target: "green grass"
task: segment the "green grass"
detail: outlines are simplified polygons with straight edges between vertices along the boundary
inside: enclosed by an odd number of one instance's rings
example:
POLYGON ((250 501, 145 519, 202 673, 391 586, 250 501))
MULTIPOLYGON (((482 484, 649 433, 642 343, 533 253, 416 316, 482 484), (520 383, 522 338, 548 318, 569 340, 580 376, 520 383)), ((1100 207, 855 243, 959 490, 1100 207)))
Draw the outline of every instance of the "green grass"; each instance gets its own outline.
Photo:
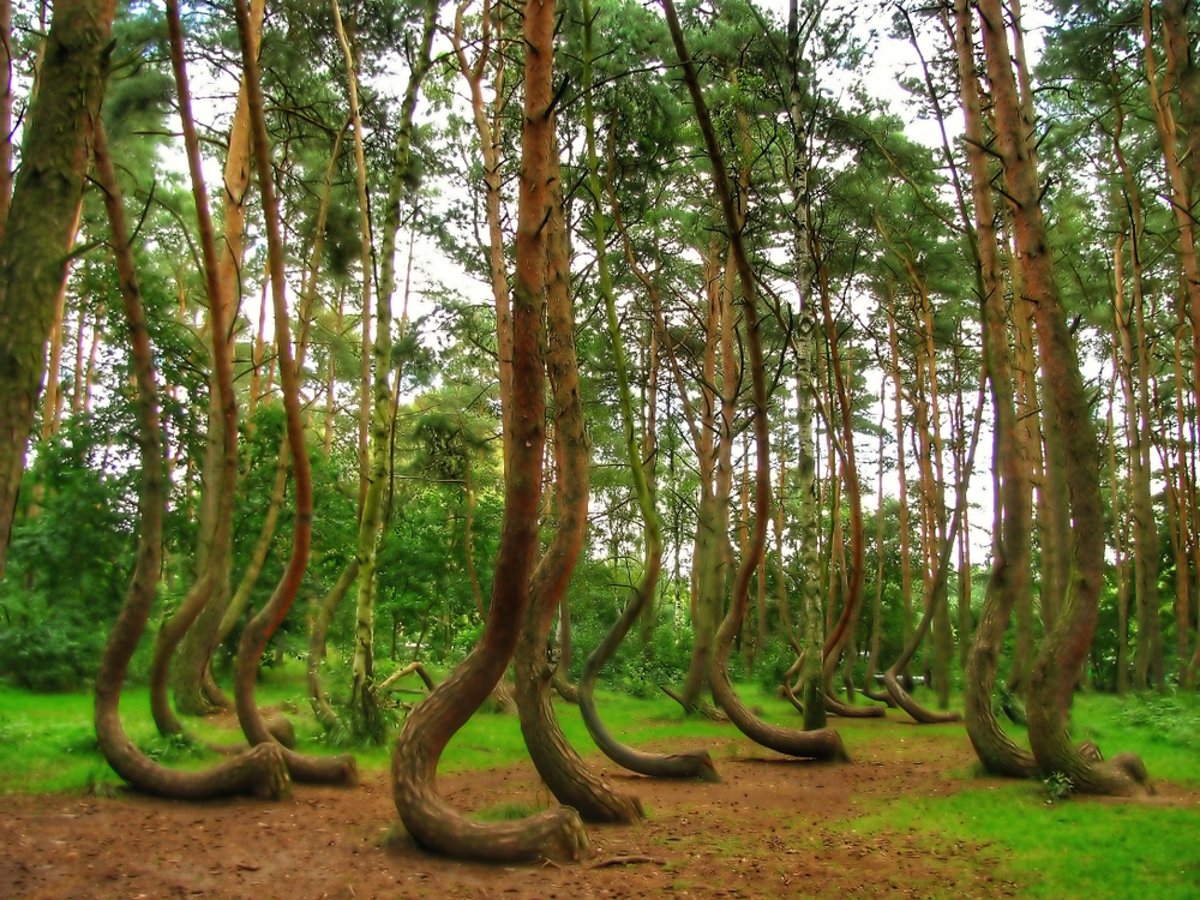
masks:
MULTIPOLYGON (((0 792, 65 792, 101 788, 118 783, 97 749, 92 725, 92 696, 88 693, 35 694, 0 683, 0 792)), ((596 697, 599 711, 609 729, 619 738, 636 746, 654 742, 697 742, 733 736, 733 728, 701 716, 689 717, 667 696, 640 699, 600 689, 596 697)), ((290 703, 297 712, 287 714, 293 720, 300 746, 306 752, 325 754, 353 752, 361 772, 386 771, 390 761, 391 745, 346 747, 326 737, 310 713, 301 664, 292 662, 266 671, 256 693, 262 706, 290 703)), ((507 766, 528 758, 516 716, 481 710, 456 734, 445 752, 440 770, 451 773, 507 766)), ((150 716, 147 688, 131 687, 122 696, 122 712, 127 733, 143 750, 173 766, 192 768, 208 765, 215 757, 158 738, 150 716)), ((593 747, 576 707, 559 704, 559 721, 569 741, 584 753, 593 747)), ((240 742, 240 731, 189 718, 184 724, 197 738, 216 743, 240 742)), ((747 700, 786 721, 796 716, 785 703, 747 686, 747 700)), ((327 680, 335 685, 336 674, 327 680)))
MULTIPOLYGON (((1100 898, 1136 895, 1168 898, 1200 895, 1200 855, 1195 848, 1195 835, 1200 834, 1200 808, 1073 798, 1051 803, 1044 785, 1034 782, 998 784, 977 779, 974 764, 949 774, 946 792, 931 797, 907 796, 860 807, 852 819, 829 826, 859 833, 917 833, 933 852, 964 840, 995 860, 996 876, 1012 881, 1030 896, 1100 898)), ((0 792, 71 792, 112 787, 117 781, 98 752, 91 726, 91 695, 82 693, 37 695, 0 684, 0 792)), ((1200 786, 1200 695, 1157 694, 1138 697, 1080 696, 1073 711, 1073 737, 1094 739, 1108 756, 1126 750, 1141 754, 1154 780, 1200 786)), ((634 745, 709 746, 718 739, 728 742, 715 755, 745 752, 732 727, 700 716, 688 717, 666 696, 639 699, 599 689, 596 699, 601 716, 614 735, 634 745)), ((516 717, 487 711, 476 714, 450 743, 442 760, 442 772, 460 772, 507 766, 528 758, 516 717)), ((903 742, 963 741, 962 725, 914 726, 897 716, 892 720, 833 720, 853 757, 877 752, 905 754, 903 742)), ((294 703, 293 719, 303 750, 325 753, 346 752, 324 737, 308 710, 301 665, 294 663, 266 672, 257 694, 262 705, 294 703)), ((206 766, 215 757, 155 736, 145 688, 132 688, 122 700, 127 730, 139 745, 171 766, 206 766)), ((771 721, 796 723, 796 714, 786 702, 751 684, 742 687, 744 700, 771 721)), ((559 704, 559 720, 569 741, 584 753, 594 752, 577 708, 559 704)), ((391 745, 353 749, 361 771, 386 771, 391 745)), ((228 743, 239 739, 229 720, 222 729, 210 723, 189 721, 188 726, 206 740, 228 743)), ((506 819, 531 810, 507 801, 479 813, 484 819, 506 819)), ((1013 735, 1024 742, 1020 728, 1013 735)))
POLYGON ((1088 694, 1077 699, 1074 715, 1074 736, 1078 739, 1089 738, 1095 741, 1108 757, 1125 750, 1140 755, 1153 778, 1200 786, 1200 695, 1180 693, 1147 693, 1140 696, 1118 697, 1111 695, 1088 694))
POLYGON ((1025 782, 983 788, 967 786, 948 796, 899 799, 843 826, 854 832, 899 833, 913 830, 926 836, 930 849, 964 841, 988 845, 984 852, 997 858, 996 876, 1020 884, 1026 896, 1109 898, 1140 896, 1160 898, 1195 897, 1200 891, 1200 855, 1196 850, 1196 835, 1200 833, 1200 809, 1079 799, 1050 803, 1038 788, 1025 782))
MULTIPOLYGON (((1183 898, 1200 896, 1200 854, 1196 848, 1196 835, 1200 833, 1200 807, 1076 797, 1052 799, 1052 783, 978 781, 976 765, 952 774, 951 792, 931 797, 907 796, 871 806, 870 810, 839 827, 858 833, 919 833, 932 850, 964 841, 986 846, 984 852, 996 858, 996 876, 1019 884, 1023 895, 1041 897, 1122 898, 1126 897, 1183 898)), ((1094 739, 1108 757, 1126 750, 1142 756, 1154 780, 1192 787, 1200 784, 1200 696, 1176 694, 1124 697, 1088 694, 1077 697, 1072 716, 1073 737, 1094 739)), ((1019 742, 1026 740, 1022 729, 1010 729, 1019 742)), ((958 726, 935 726, 949 735, 958 726)), ((921 728, 921 736, 933 735, 934 728, 921 728)), ((885 728, 874 739, 890 739, 885 728)))

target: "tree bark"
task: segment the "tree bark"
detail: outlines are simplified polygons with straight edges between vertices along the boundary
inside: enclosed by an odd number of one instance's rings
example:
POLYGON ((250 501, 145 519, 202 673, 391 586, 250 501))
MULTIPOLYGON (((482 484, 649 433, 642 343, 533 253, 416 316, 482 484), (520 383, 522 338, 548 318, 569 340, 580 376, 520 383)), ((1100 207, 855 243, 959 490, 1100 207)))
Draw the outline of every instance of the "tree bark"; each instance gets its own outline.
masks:
POLYGON ((553 123, 552 92, 554 5, 546 0, 530 0, 526 3, 523 30, 526 52, 522 162, 519 186, 516 273, 512 302, 513 372, 510 409, 504 412, 506 428, 511 428, 511 450, 505 482, 505 509, 488 616, 477 646, 409 716, 395 743, 392 758, 393 798, 402 821, 416 842, 430 851, 452 856, 497 861, 556 856, 578 859, 588 851, 587 838, 577 811, 563 806, 517 822, 483 824, 465 819, 437 794, 434 783, 437 764, 447 743, 492 692, 513 656, 530 604, 530 580, 535 559, 545 433, 544 363, 542 347, 546 254, 544 225, 552 207, 549 186, 553 123))
POLYGON ((745 735, 767 747, 790 755, 842 761, 848 758, 838 733, 829 729, 804 732, 767 725, 739 699, 728 676, 728 660, 733 641, 744 620, 749 601, 749 582, 765 547, 766 532, 770 516, 770 448, 766 380, 757 309, 756 282, 742 242, 742 218, 735 207, 723 158, 693 62, 692 63, 672 0, 662 0, 667 23, 700 126, 731 245, 732 254, 741 287, 742 305, 753 392, 756 459, 755 496, 755 519, 749 552, 742 560, 735 579, 731 606, 719 629, 709 676, 715 700, 745 735))
MULTIPOLYGON (((361 512, 356 555, 359 566, 350 706, 351 733, 357 738, 379 743, 385 738, 382 711, 374 691, 374 614, 377 562, 384 521, 383 491, 391 480, 392 394, 390 384, 392 337, 391 303, 395 288, 394 262, 396 237, 400 224, 400 211, 409 179, 415 112, 422 82, 431 67, 431 51, 438 9, 438 0, 430 0, 425 4, 422 37, 417 58, 410 62, 410 74, 402 101, 390 183, 385 210, 382 248, 381 281, 378 293, 372 362, 373 378, 370 447, 370 468, 361 512)), ((356 182, 358 187, 363 248, 363 306, 369 305, 373 265, 365 163, 357 98, 357 74, 352 52, 337 13, 336 24, 345 57, 350 96, 351 120, 356 132, 356 182)))
POLYGON ((249 793, 277 799, 290 791, 290 781, 279 748, 264 744, 203 772, 173 772, 149 759, 125 734, 119 711, 119 700, 131 658, 145 629, 161 572, 163 528, 166 483, 153 356, 115 170, 108 152, 102 125, 97 123, 95 135, 96 171, 108 212, 137 385, 136 404, 142 473, 139 495, 139 544, 134 575, 103 652, 95 686, 94 722, 99 748, 114 771, 134 788, 153 795, 177 799, 201 799, 249 793))
POLYGON ((584 120, 587 148, 588 185, 592 202, 592 237, 597 262, 599 289, 605 308, 608 339, 613 356, 626 461, 642 523, 643 551, 641 577, 622 613, 596 648, 585 659, 578 686, 579 707, 590 735, 600 749, 614 762, 639 773, 659 777, 696 777, 714 781, 717 775, 709 754, 703 750, 663 755, 634 750, 620 742, 602 725, 593 693, 600 671, 653 600, 661 568, 663 545, 661 522, 647 475, 636 429, 628 364, 618 318, 615 293, 605 248, 607 239, 595 130, 595 116, 591 95, 592 73, 592 20, 590 0, 583 0, 584 34, 584 120))
MULTIPOLYGON (((195 124, 184 54, 183 35, 177 0, 171 0, 166 4, 171 57, 198 226, 214 368, 210 379, 209 438, 206 446, 204 474, 216 481, 207 483, 203 500, 196 581, 176 613, 164 625, 157 638, 151 672, 151 707, 157 725, 162 733, 181 733, 183 728, 172 712, 166 690, 171 661, 179 644, 218 590, 226 587, 237 472, 237 399, 234 391, 232 345, 228 337, 233 304, 225 293, 231 283, 221 277, 217 247, 195 124), (219 434, 219 443, 212 437, 219 434)), ((196 703, 201 701, 199 672, 194 686, 196 703)), ((195 711, 209 711, 208 704, 195 711)))
MULTIPOLYGON (((192 623, 182 628, 177 653, 173 647, 167 665, 175 658, 171 687, 179 711, 197 716, 214 710, 202 687, 210 660, 219 643, 219 626, 231 599, 229 579, 230 554, 227 534, 218 535, 225 526, 220 518, 225 514, 222 487, 228 488, 224 467, 228 464, 226 430, 231 425, 226 415, 225 398, 215 366, 210 381, 213 411, 209 418, 210 430, 206 439, 205 470, 215 484, 208 485, 215 495, 208 503, 207 516, 201 520, 201 540, 208 542, 208 552, 198 554, 197 580, 209 578, 212 585, 192 623)), ((251 164, 250 137, 245 84, 239 90, 224 168, 223 238, 216 256, 218 292, 209 302, 222 304, 221 329, 212 318, 211 338, 216 361, 216 342, 225 343, 224 353, 233 355, 233 323, 240 305, 246 204, 250 193, 251 164)), ((257 48, 265 12, 265 0, 254 0, 251 6, 252 38, 257 48)), ((236 447, 236 418, 233 435, 236 447)))
POLYGON ((87 174, 94 124, 98 118, 107 75, 109 43, 115 9, 113 0, 62 0, 54 5, 41 81, 31 104, 24 131, 22 163, 17 174, 0 252, 0 576, 4 569, 26 451, 45 366, 45 346, 53 323, 57 293, 66 264, 71 228, 87 174))
POLYGON ((535 768, 558 801, 577 810, 586 822, 633 822, 645 815, 638 797, 622 793, 587 766, 563 734, 552 704, 551 685, 554 673, 547 650, 556 611, 566 606, 568 584, 585 542, 590 487, 590 451, 581 399, 575 344, 574 310, 570 290, 570 245, 562 199, 557 144, 555 140, 550 163, 552 175, 552 205, 547 226, 547 318, 548 332, 547 365, 554 407, 555 504, 557 511, 557 527, 531 578, 529 609, 515 655, 515 697, 523 735, 535 768))
POLYGON ((1001 728, 993 712, 993 691, 1005 633, 1015 606, 1030 589, 1032 490, 1021 456, 1005 304, 1003 276, 985 145, 978 76, 975 69, 973 28, 968 0, 955 0, 953 33, 957 56, 966 151, 971 177, 974 217, 968 238, 973 242, 983 331, 984 367, 991 391, 996 439, 995 464, 1000 476, 1000 488, 993 499, 1002 523, 994 536, 993 563, 980 618, 966 664, 964 690, 964 716, 968 736, 982 765, 989 773, 1030 778, 1038 772, 1032 754, 1018 746, 1001 728))
MULTIPOLYGON (((311 469, 304 436, 297 370, 292 348, 285 288, 284 255, 263 106, 256 54, 246 0, 238 0, 235 7, 250 117, 255 163, 266 226, 280 384, 285 408, 288 445, 293 461, 295 512, 290 555, 279 583, 267 604, 244 628, 239 644, 235 672, 235 695, 238 717, 247 738, 253 745, 275 741, 255 702, 254 691, 259 661, 269 639, 291 608, 307 565, 311 541, 313 502, 311 469)), ((357 778, 353 757, 311 758, 280 748, 294 780, 351 783, 357 778)))
POLYGON ((988 76, 992 86, 996 123, 996 151, 1002 164, 1024 278, 1024 302, 1032 304, 1038 335, 1039 359, 1062 443, 1073 527, 1072 580, 1057 624, 1044 639, 1033 670, 1028 701, 1029 735, 1034 755, 1043 773, 1064 772, 1077 790, 1093 793, 1128 794, 1144 792, 1147 781, 1144 767, 1137 758, 1122 754, 1107 764, 1094 763, 1071 744, 1067 728, 1067 709, 1094 634, 1104 563, 1103 519, 1098 474, 1099 453, 1074 346, 1066 322, 1053 269, 1041 206, 1037 170, 1029 155, 1026 138, 1034 125, 1020 111, 1000 0, 978 0, 988 76))

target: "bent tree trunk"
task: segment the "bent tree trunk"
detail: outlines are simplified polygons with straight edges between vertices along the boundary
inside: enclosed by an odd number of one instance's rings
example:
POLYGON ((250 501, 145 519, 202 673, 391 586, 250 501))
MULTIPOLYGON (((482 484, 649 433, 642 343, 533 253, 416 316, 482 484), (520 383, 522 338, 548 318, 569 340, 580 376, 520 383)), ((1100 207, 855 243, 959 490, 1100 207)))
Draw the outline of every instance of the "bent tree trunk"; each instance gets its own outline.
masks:
POLYGON ((651 606, 661 568, 663 545, 661 524, 636 433, 628 366, 617 314, 615 292, 605 250, 607 238, 595 132, 595 115, 592 100, 592 17, 590 0, 584 0, 582 10, 584 22, 584 115, 587 149, 588 183, 592 205, 592 235, 597 261, 600 293, 604 301, 608 336, 613 354, 626 459, 643 525, 642 574, 631 598, 609 632, 584 662, 578 687, 578 705, 590 735, 600 749, 615 762, 635 772, 656 777, 693 777, 715 781, 716 770, 706 750, 672 754, 655 754, 636 750, 617 740, 603 725, 596 707, 594 691, 601 667, 611 658, 632 627, 651 606))
MULTIPOLYGON (((902 650, 901 657, 884 673, 884 681, 890 697, 921 725, 961 721, 962 717, 958 712, 934 712, 919 705, 900 683, 900 674, 905 671, 930 628, 938 611, 946 607, 950 555, 956 545, 966 511, 966 492, 960 483, 956 489, 956 504, 951 516, 949 529, 942 539, 935 562, 936 567, 929 585, 925 611, 917 627, 902 650)), ((970 479, 981 429, 985 383, 981 381, 966 458, 961 468, 960 476, 964 483, 970 479)))
POLYGON ((131 342, 131 354, 137 385, 136 404, 142 473, 139 495, 139 542, 135 572, 102 655, 95 688, 94 722, 99 748, 115 772, 135 789, 158 796, 179 799, 205 799, 220 796, 249 793, 278 799, 288 792, 290 783, 282 755, 276 745, 261 745, 204 772, 174 772, 146 757, 126 735, 120 718, 119 701, 130 660, 142 636, 153 602, 162 563, 162 540, 166 482, 152 351, 116 176, 101 126, 96 124, 96 174, 102 188, 116 254, 120 286, 131 342))
POLYGON ((993 691, 1005 632, 1019 599, 1030 590, 1028 578, 1031 552, 1032 488, 1022 463, 1004 299, 1004 288, 987 160, 985 153, 979 87, 973 56, 973 32, 967 0, 955 0, 954 40, 957 52, 967 157, 970 169, 974 207, 973 235, 983 327, 984 366, 990 383, 996 435, 996 464, 1001 480, 995 501, 1001 513, 993 564, 978 625, 966 665, 964 691, 964 716, 968 736, 984 768, 990 773, 1027 778, 1037 774, 1036 761, 1002 730, 993 712, 993 691))
MULTIPOLYGON (((307 566, 311 540, 313 501, 311 469, 304 437, 297 371, 292 349, 285 289, 284 254, 257 63, 246 0, 237 0, 236 13, 250 117, 255 161, 266 226, 280 382, 285 410, 288 445, 293 461, 296 512, 289 557, 280 581, 268 603, 244 628, 239 646, 235 672, 235 697, 239 722, 252 745, 276 741, 255 702, 254 690, 259 661, 268 641, 290 609, 307 566)), ((350 784, 357 778, 353 757, 311 758, 280 748, 295 780, 350 784)))
MULTIPOLYGON (((207 545, 209 553, 197 553, 197 580, 212 579, 208 594, 192 623, 182 628, 177 649, 172 647, 165 664, 175 660, 172 682, 175 702, 181 712, 195 715, 212 712, 217 705, 232 706, 224 696, 222 704, 213 704, 204 688, 211 659, 220 642, 219 627, 230 601, 229 568, 229 539, 219 536, 224 523, 212 519, 222 513, 220 496, 205 504, 201 517, 201 546, 207 545)), ((250 194, 250 145, 245 88, 241 85, 230 131, 224 170, 223 236, 217 256, 219 295, 225 323, 231 323, 240 302, 246 209, 250 194)), ((221 485, 225 453, 227 424, 221 389, 214 376, 210 388, 214 398, 204 460, 207 474, 221 485)), ((251 8, 254 42, 258 45, 265 13, 265 0, 253 0, 251 8)), ((231 329, 212 330, 211 339, 231 345, 231 329)))
POLYGON ((548 233, 547 297, 548 313, 547 365, 554 404, 555 503, 559 514, 554 536, 531 578, 529 609, 515 655, 515 697, 523 736, 537 771, 558 801, 577 810, 586 822, 634 822, 644 814, 637 796, 618 793, 612 785, 592 771, 568 742, 555 715, 551 692, 554 670, 547 657, 548 641, 556 610, 566 608, 568 584, 585 540, 590 482, 590 453, 580 394, 577 359, 574 347, 574 315, 569 286, 569 245, 560 187, 557 142, 550 161, 553 183, 548 233))
POLYGON ((1092 761, 1071 744, 1067 726, 1067 710, 1095 631, 1104 560, 1103 516, 1098 471, 1099 453, 1080 370, 1055 279, 1040 202, 1040 187, 1026 138, 1033 125, 1020 111, 1002 7, 999 0, 978 0, 988 75, 992 86, 996 120, 996 150, 1002 164, 1024 276, 1025 293, 1031 306, 1038 335, 1039 361, 1062 438, 1066 480, 1073 526, 1072 575, 1056 624, 1043 641, 1031 678, 1027 707, 1031 748, 1043 773, 1064 773, 1077 790, 1091 793, 1134 794, 1149 790, 1145 767, 1135 755, 1120 754, 1105 765, 1092 761))
MULTIPOLYGON (((221 279, 215 236, 192 109, 178 2, 167 4, 170 50, 201 247, 205 295, 208 302, 212 341, 212 368, 213 398, 210 404, 209 426, 220 435, 219 448, 210 434, 205 457, 206 465, 211 461, 216 481, 205 486, 203 531, 207 537, 204 570, 178 610, 168 620, 157 637, 151 669, 151 708, 157 726, 163 734, 179 734, 184 730, 171 709, 167 686, 171 662, 179 643, 211 601, 219 583, 227 578, 237 471, 237 401, 234 391, 232 349, 228 339, 231 306, 227 292, 231 284, 221 279)), ((200 668, 196 670, 195 690, 198 700, 200 668)))
POLYGON ((525 5, 523 29, 526 51, 524 117, 519 187, 516 270, 512 307, 512 359, 511 408, 502 411, 511 439, 505 486, 505 507, 488 617, 477 646, 409 716, 397 738, 392 757, 393 798, 402 821, 416 842, 429 850, 451 856, 497 861, 552 857, 581 858, 589 848, 579 813, 568 807, 558 807, 520 821, 487 824, 469 820, 448 805, 435 791, 436 766, 449 740, 475 712, 498 683, 513 656, 529 608, 531 575, 537 546, 545 426, 544 369, 542 347, 542 317, 546 254, 544 227, 551 205, 549 186, 553 126, 552 95, 554 4, 532 0, 525 5))
POLYGON ((719 629, 709 678, 715 700, 744 734, 762 745, 790 755, 829 760, 846 760, 848 756, 839 734, 829 728, 806 732, 770 726, 752 713, 738 697, 729 678, 728 661, 734 639, 744 620, 749 603, 750 582, 765 547, 771 491, 769 464, 770 452, 766 380, 756 304, 756 284, 744 247, 723 158, 697 75, 689 54, 672 0, 662 0, 674 46, 681 65, 703 137, 730 239, 741 288, 747 345, 752 380, 756 458, 755 500, 755 521, 750 545, 735 578, 731 607, 719 629))

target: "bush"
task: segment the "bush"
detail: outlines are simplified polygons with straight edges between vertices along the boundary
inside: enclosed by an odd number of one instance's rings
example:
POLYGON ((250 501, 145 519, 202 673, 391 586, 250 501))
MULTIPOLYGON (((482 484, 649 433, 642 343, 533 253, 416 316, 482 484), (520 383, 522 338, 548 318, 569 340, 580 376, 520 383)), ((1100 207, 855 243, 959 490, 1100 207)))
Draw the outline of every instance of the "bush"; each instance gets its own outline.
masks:
POLYGON ((32 620, 26 627, 6 627, 0 630, 0 672, 22 687, 41 692, 70 690, 81 686, 94 674, 103 638, 93 627, 90 633, 78 627, 72 627, 48 616, 32 620))

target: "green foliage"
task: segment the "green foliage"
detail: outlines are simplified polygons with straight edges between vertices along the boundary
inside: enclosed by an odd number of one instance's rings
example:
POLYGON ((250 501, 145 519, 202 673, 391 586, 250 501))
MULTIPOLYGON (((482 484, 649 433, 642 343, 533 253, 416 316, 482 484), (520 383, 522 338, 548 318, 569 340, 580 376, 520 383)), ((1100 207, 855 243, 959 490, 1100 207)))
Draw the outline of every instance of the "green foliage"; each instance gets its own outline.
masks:
POLYGON ((541 811, 545 807, 538 807, 528 803, 512 802, 504 802, 477 811, 473 817, 479 821, 488 822, 513 821, 529 817, 541 811))
POLYGON ((34 690, 61 690, 80 687, 94 672, 107 630, 96 625, 110 621, 124 594, 136 536, 131 528, 133 501, 129 476, 117 468, 122 462, 110 443, 104 422, 78 418, 68 423, 57 438, 40 445, 37 459, 25 478, 23 497, 39 499, 26 505, 26 514, 15 523, 10 550, 11 561, 0 586, 0 674, 34 690))
POLYGON ((1147 694, 1139 697, 1136 703, 1123 704, 1119 709, 1118 717, 1123 725, 1145 730, 1156 742, 1200 751, 1200 704, 1194 694, 1185 694, 1180 691, 1160 694, 1147 694))
POLYGON ((1072 779, 1067 773, 1057 771, 1049 774, 1042 779, 1043 788, 1048 803, 1053 803, 1067 799, 1075 793, 1075 785, 1072 779))

